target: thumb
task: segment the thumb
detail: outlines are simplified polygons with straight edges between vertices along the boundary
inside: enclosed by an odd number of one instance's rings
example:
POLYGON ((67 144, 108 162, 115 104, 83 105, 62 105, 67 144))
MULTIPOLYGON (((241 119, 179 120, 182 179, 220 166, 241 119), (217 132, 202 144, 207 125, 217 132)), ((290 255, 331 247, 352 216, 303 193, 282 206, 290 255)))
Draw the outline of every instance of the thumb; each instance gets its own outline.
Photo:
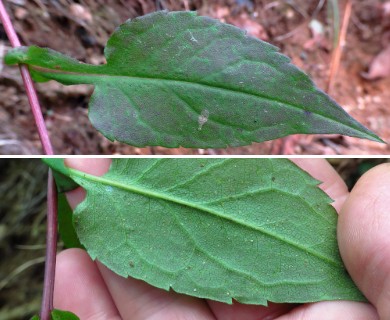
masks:
POLYGON ((381 319, 390 319, 390 164, 383 164, 372 169, 359 180, 344 205, 341 211, 338 224, 338 238, 341 255, 351 276, 368 299, 376 308, 381 319))

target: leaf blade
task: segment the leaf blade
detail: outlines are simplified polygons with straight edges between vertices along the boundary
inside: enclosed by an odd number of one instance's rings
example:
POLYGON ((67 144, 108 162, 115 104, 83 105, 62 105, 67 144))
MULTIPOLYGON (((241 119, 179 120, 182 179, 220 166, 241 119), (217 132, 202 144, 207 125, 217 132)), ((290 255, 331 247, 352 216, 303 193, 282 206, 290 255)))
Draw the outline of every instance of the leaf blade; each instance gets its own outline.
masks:
POLYGON ((69 178, 68 167, 65 166, 63 159, 54 159, 50 158, 50 159, 43 158, 42 161, 47 164, 51 163, 50 164, 50 166, 53 170, 53 175, 55 179, 56 185, 58 192, 65 192, 70 191, 78 187, 78 186, 73 180, 69 178))
POLYGON ((244 303, 265 304, 269 301, 278 302, 304 302, 339 299, 361 300, 362 296, 346 273, 338 253, 336 237, 336 214, 329 204, 329 198, 315 185, 319 183, 287 160, 281 159, 143 159, 114 160, 108 175, 95 177, 70 169, 71 177, 87 190, 87 199, 76 208, 75 223, 79 236, 92 258, 97 258, 118 274, 142 279, 158 287, 196 296, 230 303, 232 298, 244 303), (114 195, 124 203, 113 200, 114 195), (296 180, 304 181, 297 185, 296 180))
POLYGON ((95 127, 111 140, 116 140, 137 146, 158 145, 169 147, 195 147, 199 148, 237 146, 269 140, 295 133, 338 133, 383 142, 374 134, 355 121, 330 98, 315 87, 309 78, 290 63, 289 59, 278 52, 274 46, 247 36, 239 29, 190 12, 157 12, 125 22, 110 38, 105 49, 107 65, 93 66, 82 64, 46 49, 32 47, 11 52, 5 61, 9 63, 22 62, 38 66, 47 70, 36 70, 43 79, 54 79, 65 84, 80 83, 95 84, 95 91, 90 102, 90 118, 95 127))
POLYGON ((58 196, 58 229, 60 237, 63 242, 65 248, 76 248, 85 249, 80 243, 76 232, 74 227, 73 220, 73 211, 70 206, 66 198, 65 194, 61 193, 58 196))
POLYGON ((51 314, 52 320, 80 320, 79 317, 72 313, 72 312, 55 309, 51 311, 51 314))
MULTIPOLYGON (((70 312, 56 309, 53 309, 51 313, 51 319, 54 320, 80 320, 76 315, 70 312)), ((40 316, 36 315, 32 317, 31 320, 40 320, 40 316)))

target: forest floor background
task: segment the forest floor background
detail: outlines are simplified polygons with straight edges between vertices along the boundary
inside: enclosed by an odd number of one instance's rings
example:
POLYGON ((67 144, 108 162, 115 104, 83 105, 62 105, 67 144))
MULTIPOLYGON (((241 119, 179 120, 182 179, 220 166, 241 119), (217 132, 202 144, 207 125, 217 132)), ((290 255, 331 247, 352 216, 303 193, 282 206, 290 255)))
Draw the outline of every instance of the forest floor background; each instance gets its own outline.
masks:
MULTIPOLYGON (((335 24, 329 4, 332 1, 316 0, 273 1, 269 0, 120 0, 68 0, 48 1, 7 0, 5 4, 23 44, 49 47, 85 62, 97 64, 104 63, 103 49, 109 36, 116 27, 128 19, 160 9, 175 10, 197 10, 199 14, 213 17, 247 30, 249 34, 272 43, 292 59, 293 63, 309 74, 320 88, 325 89, 328 81, 330 63, 333 50, 333 29, 335 24)), ((279 154, 342 155, 390 154, 390 145, 336 135, 298 135, 263 143, 257 143, 244 147, 221 149, 168 149, 159 147, 137 148, 116 142, 112 143, 93 128, 87 117, 87 104, 93 88, 88 86, 63 86, 54 82, 37 84, 37 88, 49 132, 56 154, 175 154, 279 154)), ((340 66, 330 95, 352 116, 376 133, 385 141, 390 141, 390 24, 390 1, 380 0, 354 0, 340 66), (362 77, 371 68, 372 80, 362 77)), ((3 66, 0 61, 0 154, 41 154, 42 150, 20 76, 18 68, 3 66)), ((10 46, 0 24, 0 60, 10 46)), ((340 15, 342 19, 346 0, 338 0, 340 15)))

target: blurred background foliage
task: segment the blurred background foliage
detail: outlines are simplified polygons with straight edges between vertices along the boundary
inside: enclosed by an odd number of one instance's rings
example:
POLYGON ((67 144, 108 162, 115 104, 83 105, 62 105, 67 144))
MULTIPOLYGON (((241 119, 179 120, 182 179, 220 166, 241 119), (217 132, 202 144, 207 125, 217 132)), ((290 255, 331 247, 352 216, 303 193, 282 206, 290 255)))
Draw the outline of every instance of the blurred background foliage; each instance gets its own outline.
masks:
POLYGON ((43 278, 43 272, 45 249, 45 230, 47 167, 38 159, 0 159, 0 285, 0 319, 27 319, 39 310, 43 278))

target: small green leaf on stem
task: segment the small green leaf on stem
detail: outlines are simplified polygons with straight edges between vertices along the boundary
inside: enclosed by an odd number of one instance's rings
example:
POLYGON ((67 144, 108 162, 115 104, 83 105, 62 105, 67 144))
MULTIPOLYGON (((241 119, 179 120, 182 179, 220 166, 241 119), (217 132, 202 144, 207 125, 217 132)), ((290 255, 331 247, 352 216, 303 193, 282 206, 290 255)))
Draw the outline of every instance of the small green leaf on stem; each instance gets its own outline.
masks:
MULTIPOLYGON (((76 315, 68 311, 64 311, 55 309, 51 312, 51 320, 81 320, 76 315)), ((36 315, 32 317, 31 320, 40 320, 40 317, 36 315)))
POLYGON ((52 320, 80 320, 76 315, 68 311, 64 311, 55 309, 56 310, 53 310, 51 314, 52 318, 52 320))
POLYGON ((74 227, 73 218, 73 211, 70 206, 66 198, 65 194, 62 193, 58 195, 58 219, 59 233, 62 240, 64 244, 65 248, 78 248, 85 249, 80 243, 76 232, 74 227))

